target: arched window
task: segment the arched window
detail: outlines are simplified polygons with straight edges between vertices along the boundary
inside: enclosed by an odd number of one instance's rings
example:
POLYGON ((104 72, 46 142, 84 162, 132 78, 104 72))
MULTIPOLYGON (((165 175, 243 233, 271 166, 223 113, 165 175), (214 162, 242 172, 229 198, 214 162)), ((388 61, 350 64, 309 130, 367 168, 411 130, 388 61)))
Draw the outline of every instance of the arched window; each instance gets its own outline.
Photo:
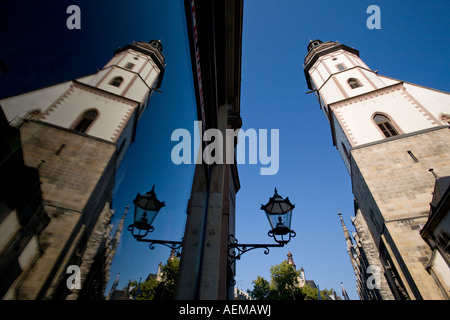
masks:
POLYGON ((447 123, 447 125, 450 125, 450 115, 448 114, 442 114, 441 113, 440 118, 442 121, 447 123))
POLYGON ((340 71, 342 71, 346 69, 346 66, 344 64, 340 63, 336 65, 337 69, 340 71))
POLYGON ((387 117, 381 114, 376 114, 373 119, 376 124, 380 129, 385 136, 386 137, 390 137, 398 135, 397 131, 392 124, 390 119, 387 117))
POLYGON ((40 109, 34 109, 29 111, 28 111, 25 117, 26 119, 31 120, 39 119, 42 115, 42 113, 40 109))
POLYGON ((349 86, 353 89, 357 88, 362 86, 362 85, 358 80, 354 78, 349 78, 347 82, 348 82, 349 86))
POLYGON ((123 78, 119 76, 114 78, 109 82, 109 84, 114 86, 119 87, 123 81, 123 78))
POLYGON ((85 133, 97 117, 99 113, 95 110, 91 109, 83 113, 79 120, 74 128, 74 130, 81 133, 85 133))

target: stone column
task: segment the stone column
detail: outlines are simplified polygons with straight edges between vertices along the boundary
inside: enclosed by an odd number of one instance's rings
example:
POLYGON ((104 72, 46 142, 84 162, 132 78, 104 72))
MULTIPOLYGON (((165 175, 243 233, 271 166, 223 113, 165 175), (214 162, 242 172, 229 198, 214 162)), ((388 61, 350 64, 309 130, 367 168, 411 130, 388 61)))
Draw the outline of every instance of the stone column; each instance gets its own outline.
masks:
MULTIPOLYGON (((188 216, 185 231, 176 299, 187 299, 214 300, 227 298, 227 262, 229 226, 229 212, 228 195, 230 191, 228 175, 229 165, 225 164, 225 142, 223 142, 223 162, 209 166, 209 184, 203 165, 197 165, 189 203, 188 216)), ((223 137, 226 137, 227 117, 228 105, 224 105, 219 108, 218 125, 223 137)))

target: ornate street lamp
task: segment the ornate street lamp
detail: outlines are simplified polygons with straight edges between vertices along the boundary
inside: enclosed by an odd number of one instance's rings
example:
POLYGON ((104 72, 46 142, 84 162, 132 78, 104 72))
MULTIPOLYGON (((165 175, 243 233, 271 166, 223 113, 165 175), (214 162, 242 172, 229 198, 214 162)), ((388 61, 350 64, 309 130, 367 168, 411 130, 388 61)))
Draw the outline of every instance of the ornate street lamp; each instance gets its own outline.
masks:
POLYGON ((291 229, 292 213, 295 205, 290 202, 288 196, 284 199, 279 195, 275 187, 275 193, 273 197, 271 197, 266 205, 262 205, 261 208, 265 213, 270 223, 271 229, 268 233, 269 236, 274 238, 277 244, 238 244, 238 240, 234 238, 234 235, 230 234, 228 241, 228 256, 229 276, 230 284, 235 285, 234 277, 234 273, 231 268, 236 259, 240 259, 243 254, 251 250, 259 248, 263 248, 266 255, 270 252, 269 248, 274 247, 282 247, 288 243, 297 234, 291 229))
POLYGON ((159 201, 154 191, 155 186, 154 185, 150 191, 143 195, 138 193, 133 202, 135 206, 134 217, 134 223, 128 226, 128 230, 132 233, 133 237, 142 242, 150 242, 150 249, 154 250, 154 244, 161 244, 177 251, 177 256, 179 256, 182 245, 182 241, 169 241, 163 240, 143 239, 147 234, 153 232, 154 228, 152 225, 161 208, 165 206, 165 201, 159 201))
POLYGON ((134 217, 134 222, 133 227, 139 230, 147 231, 143 236, 144 236, 149 232, 153 232, 154 228, 152 224, 161 208, 165 206, 165 202, 162 202, 158 200, 154 191, 155 186, 153 186, 151 190, 144 195, 137 194, 137 195, 133 202, 135 206, 134 217))
POLYGON ((281 244, 286 244, 290 241, 291 237, 295 237, 295 232, 290 229, 291 225, 292 216, 292 212, 295 206, 290 202, 288 196, 284 199, 279 195, 275 187, 275 192, 274 196, 270 198, 268 203, 264 205, 261 205, 261 209, 265 212, 271 227, 271 229, 268 233, 269 236, 274 238, 275 241, 281 244), (287 239, 285 239, 285 235, 289 235, 287 239))

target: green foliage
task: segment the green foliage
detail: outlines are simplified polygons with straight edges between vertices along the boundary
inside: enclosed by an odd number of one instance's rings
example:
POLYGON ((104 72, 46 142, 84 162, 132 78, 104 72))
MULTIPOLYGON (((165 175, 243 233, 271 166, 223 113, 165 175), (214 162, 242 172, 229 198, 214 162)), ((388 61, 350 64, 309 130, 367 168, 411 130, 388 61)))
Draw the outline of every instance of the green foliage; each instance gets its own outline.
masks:
MULTIPOLYGON (((303 287, 302 286, 301 290, 304 298, 302 299, 307 300, 318 300, 318 289, 310 287, 311 286, 307 285, 303 287)), ((323 298, 323 294, 321 292, 321 294, 323 298)))
POLYGON ((137 281, 134 281, 130 283, 130 287, 134 287, 130 294, 131 297, 136 297, 136 300, 154 300, 157 294, 158 290, 159 283, 158 282, 155 278, 150 278, 149 280, 142 282, 141 281, 139 294, 136 296, 136 293, 138 289, 138 285, 139 285, 137 281))
POLYGON ((172 258, 174 259, 169 259, 166 265, 161 267, 162 275, 162 279, 160 283, 161 288, 162 292, 160 297, 165 300, 171 300, 174 296, 179 269, 179 264, 180 260, 176 257, 172 258))
POLYGON ((292 299, 293 294, 295 294, 294 289, 299 286, 298 280, 299 274, 300 276, 300 271, 296 271, 293 266, 286 261, 284 261, 278 265, 272 266, 270 270, 271 276, 271 283, 270 287, 271 289, 271 293, 270 297, 275 300, 288 300, 292 299))
POLYGON ((249 292, 252 298, 258 300, 268 300, 271 292, 270 285, 270 284, 267 280, 260 276, 258 276, 256 280, 253 281, 254 287, 253 291, 249 292))
MULTIPOLYGON (((281 264, 272 266, 270 270, 271 276, 271 282, 260 276, 252 282, 253 286, 253 290, 248 290, 248 292, 253 299, 258 300, 318 300, 318 289, 313 288, 308 285, 299 288, 299 283, 298 278, 300 274, 300 271, 296 271, 293 266, 284 260, 281 264)), ((321 296, 323 300, 326 296, 332 294, 333 290, 326 290, 321 290, 321 296)))
POLYGON ((138 288, 138 282, 136 281, 130 282, 130 287, 135 287, 130 293, 131 298, 136 296, 136 300, 169 300, 173 299, 178 275, 179 267, 179 258, 175 257, 173 259, 169 259, 166 265, 161 266, 161 281, 159 281, 155 278, 151 278, 146 281, 140 283, 140 290, 137 296, 136 295, 138 288))

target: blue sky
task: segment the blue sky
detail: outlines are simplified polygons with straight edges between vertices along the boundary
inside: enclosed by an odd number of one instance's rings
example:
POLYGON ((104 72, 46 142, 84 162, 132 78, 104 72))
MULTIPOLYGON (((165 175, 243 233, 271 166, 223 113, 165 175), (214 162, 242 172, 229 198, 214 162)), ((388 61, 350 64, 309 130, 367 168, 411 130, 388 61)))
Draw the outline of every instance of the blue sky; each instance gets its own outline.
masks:
MULTIPOLYGON (((238 166, 241 188, 237 195, 236 220, 236 236, 240 243, 272 243, 267 234, 269 226, 259 206, 267 202, 276 187, 283 197, 288 196, 295 205, 292 227, 298 234, 285 248, 273 248, 268 256, 259 249, 245 254, 237 264, 237 286, 245 290, 252 287, 251 283, 259 275, 269 278, 270 267, 283 261, 290 250, 298 268, 303 267, 308 280, 313 280, 322 288, 334 288, 339 294, 342 281, 351 299, 357 299, 354 274, 346 251, 345 242, 337 212, 341 211, 348 228, 353 231, 350 218, 353 214, 353 199, 349 174, 332 143, 329 125, 314 96, 304 94, 308 91, 302 66, 309 40, 338 41, 360 51, 360 57, 369 67, 383 75, 449 92, 450 84, 448 54, 450 50, 449 31, 450 1, 351 1, 245 0, 242 61, 241 110, 243 129, 280 129, 279 172, 272 176, 260 176, 260 165, 243 164, 238 166), (377 4, 381 10, 381 30, 369 30, 366 26, 367 6, 377 4)), ((28 5, 18 5, 9 1, 0 3, 0 58, 9 66, 10 72, 0 75, 0 98, 93 73, 109 61, 115 49, 133 41, 157 39, 162 41, 167 67, 161 89, 163 93, 154 95, 148 108, 138 126, 136 141, 131 147, 117 175, 113 206, 116 212, 112 222, 117 224, 127 204, 131 206, 120 245, 111 269, 111 281, 120 273, 119 287, 126 286, 128 279, 135 280, 156 272, 159 262, 166 262, 170 249, 160 246, 151 252, 146 244, 136 242, 125 228, 132 223, 132 201, 138 192, 145 193, 155 184, 158 198, 167 203, 155 220, 153 238, 179 241, 183 236, 187 207, 194 169, 193 165, 174 165, 170 159, 171 150, 176 143, 170 140, 171 133, 178 128, 186 128, 192 132, 196 111, 184 15, 181 0, 145 1, 132 0, 126 2, 118 1, 61 1, 45 5, 30 1, 28 5), (81 9, 81 30, 67 30, 66 25, 66 7, 77 3, 81 9)))

